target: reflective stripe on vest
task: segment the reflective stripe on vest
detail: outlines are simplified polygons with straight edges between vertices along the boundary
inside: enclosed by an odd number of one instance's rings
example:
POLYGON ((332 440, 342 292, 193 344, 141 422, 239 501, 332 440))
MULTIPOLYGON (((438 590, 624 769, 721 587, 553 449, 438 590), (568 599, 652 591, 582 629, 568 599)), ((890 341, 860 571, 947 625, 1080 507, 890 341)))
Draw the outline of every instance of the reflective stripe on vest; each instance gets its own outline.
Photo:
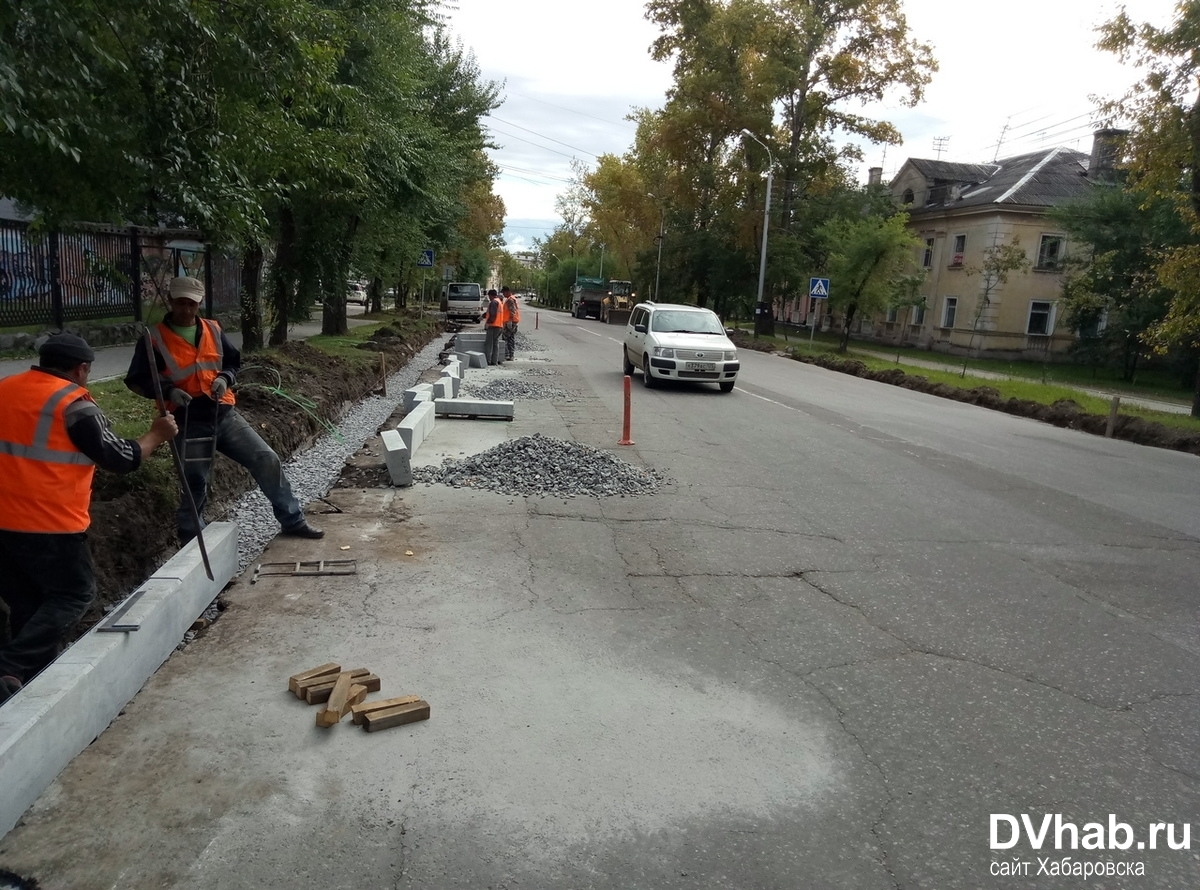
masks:
MULTIPOLYGON (((151 339, 164 364, 163 373, 172 384, 194 397, 209 394, 213 382, 223 368, 223 347, 219 324, 207 319, 197 319, 197 324, 202 326, 198 346, 188 342, 167 326, 165 322, 151 328, 151 339)), ((219 402, 232 405, 237 401, 231 388, 221 398, 219 402)))
POLYGON ((71 533, 85 531, 90 523, 89 506, 94 464, 74 446, 66 430, 64 415, 69 405, 80 399, 90 399, 86 389, 52 374, 33 370, 0 381, 0 528, 12 531, 47 533, 71 533))

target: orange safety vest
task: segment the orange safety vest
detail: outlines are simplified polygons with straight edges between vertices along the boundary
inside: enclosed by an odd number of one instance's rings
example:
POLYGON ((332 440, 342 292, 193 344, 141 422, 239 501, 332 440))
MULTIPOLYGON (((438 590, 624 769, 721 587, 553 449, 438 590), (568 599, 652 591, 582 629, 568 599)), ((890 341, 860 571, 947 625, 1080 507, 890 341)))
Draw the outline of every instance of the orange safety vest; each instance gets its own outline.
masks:
MULTIPOLYGON (((180 336, 164 322, 150 329, 151 338, 158 353, 164 360, 164 376, 176 387, 193 396, 210 395, 212 384, 223 368, 223 350, 219 323, 209 319, 196 319, 201 328, 199 345, 194 345, 180 336)), ((218 400, 224 404, 233 405, 237 401, 231 388, 218 400)), ((168 408, 173 411, 177 407, 168 401, 168 408)))
POLYGON ((0 529, 19 532, 63 534, 85 532, 90 524, 89 508, 95 464, 70 441, 64 420, 65 409, 80 399, 92 400, 86 389, 56 375, 35 369, 0 380, 0 487, 0 529))
POLYGON ((486 323, 486 327, 503 327, 504 319, 504 310, 502 301, 498 298, 495 300, 489 300, 488 314, 488 319, 486 323), (491 303, 496 303, 494 321, 491 315, 492 308, 491 303))
POLYGON ((507 314, 507 320, 515 324, 519 324, 520 318, 520 314, 519 305, 515 296, 508 298, 505 302, 505 306, 507 314))

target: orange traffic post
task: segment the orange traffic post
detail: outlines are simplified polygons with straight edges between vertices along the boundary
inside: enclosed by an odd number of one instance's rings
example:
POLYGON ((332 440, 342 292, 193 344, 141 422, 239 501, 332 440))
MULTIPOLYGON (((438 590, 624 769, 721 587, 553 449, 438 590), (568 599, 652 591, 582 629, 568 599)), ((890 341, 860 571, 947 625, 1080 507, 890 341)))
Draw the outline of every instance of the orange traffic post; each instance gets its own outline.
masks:
POLYGON ((635 444, 631 438, 631 377, 627 375, 623 377, 624 383, 624 409, 623 430, 622 437, 617 444, 623 446, 635 444))

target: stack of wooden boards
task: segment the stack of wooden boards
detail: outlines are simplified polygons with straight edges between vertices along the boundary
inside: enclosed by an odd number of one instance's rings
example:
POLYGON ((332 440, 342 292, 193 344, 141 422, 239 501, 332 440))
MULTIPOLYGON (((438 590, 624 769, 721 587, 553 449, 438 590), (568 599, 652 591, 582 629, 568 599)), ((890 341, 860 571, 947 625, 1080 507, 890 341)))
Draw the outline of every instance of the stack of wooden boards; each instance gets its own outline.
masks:
POLYGON ((347 713, 351 713, 353 723, 370 732, 427 719, 430 715, 430 705, 416 694, 369 702, 365 700, 367 693, 381 690, 381 679, 365 668, 343 671, 337 663, 328 663, 290 676, 288 690, 309 704, 323 704, 316 716, 316 726, 325 728, 338 724, 347 713))

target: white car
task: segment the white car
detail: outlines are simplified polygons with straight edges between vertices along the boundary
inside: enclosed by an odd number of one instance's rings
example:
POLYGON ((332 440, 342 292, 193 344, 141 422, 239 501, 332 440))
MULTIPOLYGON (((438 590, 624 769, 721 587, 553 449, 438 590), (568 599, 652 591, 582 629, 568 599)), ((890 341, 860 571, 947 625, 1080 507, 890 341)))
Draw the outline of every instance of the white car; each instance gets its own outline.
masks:
POLYGON ((366 287, 360 282, 350 282, 348 286, 346 300, 347 303, 358 303, 364 306, 367 305, 369 297, 366 287))
POLYGON ((710 310, 694 306, 643 302, 633 309, 624 336, 622 365, 624 374, 631 376, 635 368, 641 368, 644 386, 652 389, 662 380, 716 382, 723 393, 732 391, 740 368, 736 348, 728 337, 718 316, 710 310))

